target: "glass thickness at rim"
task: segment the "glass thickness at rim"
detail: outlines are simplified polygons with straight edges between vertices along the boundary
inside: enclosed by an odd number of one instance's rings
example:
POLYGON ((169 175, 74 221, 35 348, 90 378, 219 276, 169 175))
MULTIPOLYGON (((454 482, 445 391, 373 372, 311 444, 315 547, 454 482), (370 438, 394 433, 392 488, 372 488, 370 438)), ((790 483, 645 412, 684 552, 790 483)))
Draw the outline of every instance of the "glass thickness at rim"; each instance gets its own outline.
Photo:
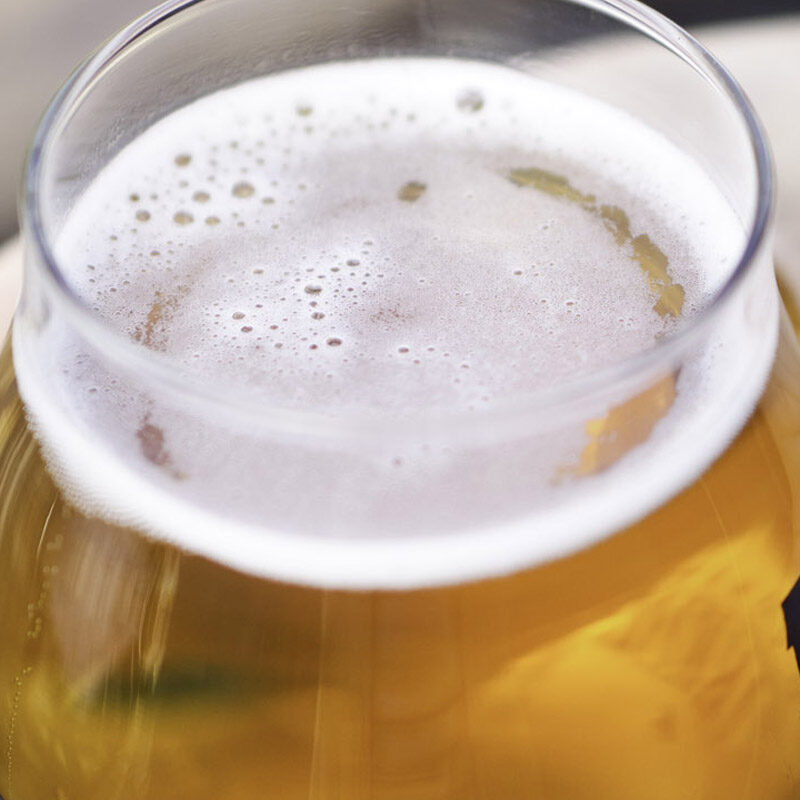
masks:
POLYGON ((670 51, 728 99, 746 130, 757 178, 755 213, 746 233, 746 243, 730 276, 701 309, 676 332, 631 357, 539 391, 525 399, 478 412, 419 413, 399 419, 394 416, 353 414, 331 418, 317 412, 301 411, 283 406, 266 407, 241 398, 234 399, 214 386, 190 378, 166 355, 144 349, 103 322, 69 285, 59 267, 44 228, 41 203, 44 193, 45 168, 50 148, 85 93, 118 58, 146 34, 176 15, 209 0, 169 0, 130 24, 89 57, 64 84, 45 113, 31 148, 20 205, 23 238, 30 250, 25 269, 37 269, 45 293, 89 344, 124 370, 128 370, 192 402, 226 412, 260 428, 315 435, 325 438, 381 433, 389 420, 395 433, 407 433, 423 427, 457 431, 478 422, 483 428, 538 427, 552 412, 562 417, 566 408, 579 404, 588 394, 643 379, 668 369, 712 324, 766 244, 772 210, 773 179, 771 159, 761 125, 737 81, 699 42, 672 21, 636 0, 561 0, 566 4, 580 6, 619 21, 670 51))

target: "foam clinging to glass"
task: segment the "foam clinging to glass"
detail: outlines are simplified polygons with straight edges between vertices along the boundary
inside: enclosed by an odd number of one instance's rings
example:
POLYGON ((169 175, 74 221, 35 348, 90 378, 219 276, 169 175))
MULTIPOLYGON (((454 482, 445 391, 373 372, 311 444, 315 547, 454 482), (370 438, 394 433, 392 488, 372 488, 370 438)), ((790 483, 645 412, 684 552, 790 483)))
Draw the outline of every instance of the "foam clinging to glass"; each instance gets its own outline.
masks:
MULTIPOLYGON (((99 175, 68 218, 55 249, 71 285, 109 324, 143 346, 167 355, 192 379, 225 386, 232 400, 242 397, 275 407, 391 419, 431 412, 472 414, 478 427, 486 413, 647 349, 688 317, 727 278, 743 240, 742 226, 708 179, 686 156, 644 126, 598 103, 502 67, 451 60, 395 59, 323 66, 262 79, 210 96, 169 116, 134 141, 99 175)), ((585 425, 555 432, 543 458, 541 442, 478 451, 417 441, 374 444, 358 458, 306 443, 280 449, 280 470, 244 442, 220 466, 214 456, 236 437, 214 430, 207 436, 170 412, 170 401, 127 387, 110 390, 68 335, 55 348, 65 366, 60 393, 71 413, 90 421, 108 466, 136 497, 147 495, 159 514, 98 489, 97 470, 67 464, 69 450, 54 408, 21 369, 21 389, 57 476, 72 486, 77 504, 238 566, 278 577, 346 585, 406 585, 490 574, 568 550, 660 502, 702 468, 749 413, 768 369, 769 342, 739 407, 728 413, 705 447, 669 479, 654 481, 635 512, 605 508, 600 524, 575 511, 601 485, 623 487, 624 462, 605 474, 575 482, 576 464, 587 447, 585 425), (388 550, 410 531, 413 543, 444 553, 453 535, 475 542, 472 566, 453 562, 415 568, 413 554, 399 578, 350 564, 310 565, 300 550, 332 544, 388 550), (498 558, 473 559, 504 531, 526 547, 498 558), (273 549, 296 547, 291 566, 276 566, 273 549), (146 463, 134 476, 123 462, 127 451, 146 463), (258 496, 258 484, 272 486, 269 502, 258 496), (219 536, 220 517, 231 534, 219 536)), ((653 419, 650 447, 672 447, 666 433, 691 430, 680 417, 704 391, 687 385, 696 369, 686 367, 668 413, 653 419)))

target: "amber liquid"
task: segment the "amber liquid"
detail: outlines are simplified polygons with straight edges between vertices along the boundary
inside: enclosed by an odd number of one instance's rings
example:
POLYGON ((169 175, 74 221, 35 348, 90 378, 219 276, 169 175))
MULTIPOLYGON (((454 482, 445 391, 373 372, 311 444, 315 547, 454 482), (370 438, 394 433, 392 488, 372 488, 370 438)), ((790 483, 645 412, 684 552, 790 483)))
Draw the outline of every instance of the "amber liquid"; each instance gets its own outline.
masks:
POLYGON ((800 575, 796 514, 800 473, 800 361, 796 342, 785 333, 769 388, 746 429, 701 480, 642 522, 577 555, 509 577, 452 588, 410 592, 352 593, 313 590, 258 580, 80 514, 64 501, 44 467, 17 394, 9 349, 0 360, 0 794, 7 800, 173 800, 204 797, 219 800, 530 800, 688 800, 793 800, 800 795, 800 680, 781 605, 800 575))

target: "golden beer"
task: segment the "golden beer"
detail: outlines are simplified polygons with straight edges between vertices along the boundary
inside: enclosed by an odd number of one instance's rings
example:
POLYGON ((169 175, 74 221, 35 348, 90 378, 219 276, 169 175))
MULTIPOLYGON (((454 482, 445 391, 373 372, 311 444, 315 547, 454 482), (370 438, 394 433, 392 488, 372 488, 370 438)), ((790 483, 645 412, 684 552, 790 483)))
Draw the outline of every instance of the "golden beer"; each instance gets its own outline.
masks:
MULTIPOLYGON (((423 56, 369 31, 368 13, 351 8, 374 52, 337 51, 334 25, 320 64, 312 36, 300 64, 290 48, 267 69, 262 51, 283 35, 263 6, 209 1, 168 6, 110 43, 58 98, 33 149, 26 206, 27 284, 12 332, 0 358, 0 794, 6 800, 171 800, 186 796, 320 800, 792 800, 800 791, 800 569, 795 502, 800 462, 800 350, 777 295, 767 250, 769 161, 747 106, 694 44, 681 58, 721 92, 702 112, 732 136, 709 146, 687 109, 665 118, 635 90, 610 99, 569 59, 595 18, 591 7, 548 0, 508 0, 520 25, 497 28, 511 44, 534 8, 551 29, 542 50, 555 79, 524 51, 492 64, 465 44, 449 3, 435 3, 419 21, 423 56), (166 60, 185 67, 206 42, 213 56, 165 86, 166 60)), ((642 14, 655 40, 668 23, 622 3, 624 14, 642 14)), ((486 33, 481 9, 469 7, 471 30, 486 33)), ((312 0, 314 25, 331 22, 312 0)))
POLYGON ((800 788, 794 767, 800 730, 796 701, 800 680, 781 605, 799 575, 794 513, 800 402, 796 390, 797 344, 785 330, 776 366, 760 407, 732 446, 699 481, 649 518, 572 557, 512 576, 456 587, 406 592, 322 591, 259 580, 82 515, 71 508, 51 481, 25 420, 7 348, 2 361, 2 509, 0 619, 4 768, 0 783, 5 798, 174 798, 202 792, 225 798, 477 798, 490 796, 510 798, 793 798, 800 788))

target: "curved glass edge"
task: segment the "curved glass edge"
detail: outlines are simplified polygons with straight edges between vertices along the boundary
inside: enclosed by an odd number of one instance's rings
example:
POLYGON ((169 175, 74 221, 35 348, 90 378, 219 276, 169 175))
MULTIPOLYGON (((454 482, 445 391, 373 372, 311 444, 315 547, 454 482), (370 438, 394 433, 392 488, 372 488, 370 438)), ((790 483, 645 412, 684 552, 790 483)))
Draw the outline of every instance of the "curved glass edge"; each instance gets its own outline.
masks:
MULTIPOLYGON (((226 411, 258 427, 334 439, 362 435, 370 436, 386 429, 387 416, 368 418, 362 415, 339 416, 334 420, 316 412, 265 406, 240 398, 234 399, 217 387, 188 378, 167 355, 144 349, 118 333, 98 317, 70 287, 61 272, 45 232, 40 199, 43 195, 44 168, 50 146, 69 118, 71 111, 105 68, 147 32, 203 0, 168 0, 121 30, 78 67, 56 95, 43 116, 31 147, 20 199, 20 218, 26 252, 25 285, 35 276, 41 283, 37 286, 82 337, 114 364, 194 403, 226 411)), ((745 126, 754 161, 758 190, 754 213, 743 252, 729 277, 707 304, 676 332, 632 357, 539 392, 522 402, 511 402, 480 413, 480 425, 498 429, 540 427, 549 416, 561 416, 571 407, 578 406, 587 395, 598 394, 610 386, 638 385, 676 364, 709 330, 748 272, 769 245, 768 235, 773 214, 773 164, 763 127, 741 87, 719 61, 695 38, 665 17, 637 0, 564 0, 615 18, 665 47, 728 97, 745 126)), ((475 426, 475 413, 451 412, 444 414, 423 413, 390 421, 401 433, 434 427, 443 432, 475 426)), ((23 305, 29 292, 23 288, 23 305)))

